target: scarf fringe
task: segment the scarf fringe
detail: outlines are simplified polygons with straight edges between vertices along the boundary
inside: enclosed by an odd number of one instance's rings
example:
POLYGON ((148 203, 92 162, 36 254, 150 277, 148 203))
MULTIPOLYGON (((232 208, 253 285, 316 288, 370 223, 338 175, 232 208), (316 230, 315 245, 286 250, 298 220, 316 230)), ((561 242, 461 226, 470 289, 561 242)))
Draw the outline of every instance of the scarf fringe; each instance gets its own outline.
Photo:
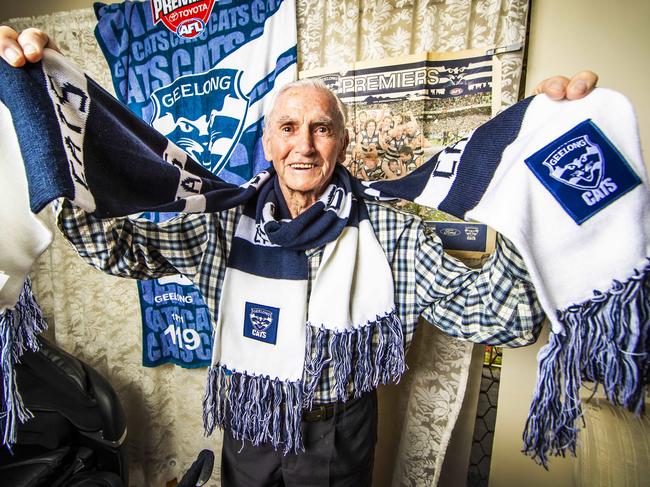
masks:
POLYGON ((577 422, 583 415, 579 394, 583 380, 603 385, 607 399, 615 405, 622 406, 638 415, 644 411, 647 386, 650 380, 650 259, 642 271, 637 270, 627 282, 614 281, 610 290, 605 293, 594 291, 594 296, 591 300, 558 313, 558 317, 563 326, 562 334, 551 333, 548 344, 541 349, 538 355, 538 379, 524 433, 524 453, 531 456, 535 461, 548 468, 548 454, 564 456, 568 449, 574 456, 579 428, 577 422))
POLYGON ((376 320, 353 330, 342 332, 337 332, 321 327, 307 326, 305 375, 306 379, 303 408, 311 409, 315 392, 324 368, 328 365, 334 367, 334 390, 337 400, 346 402, 350 396, 349 384, 352 380, 352 395, 357 398, 364 393, 376 389, 378 385, 393 382, 397 383, 406 369, 404 350, 404 341, 401 323, 395 309, 383 316, 377 316, 376 320))
POLYGON ((307 325, 307 358, 305 368, 308 383, 304 388, 302 382, 292 382, 228 370, 224 365, 210 367, 203 407, 203 418, 206 435, 211 435, 215 427, 224 428, 228 425, 234 439, 250 441, 254 447, 268 442, 277 450, 283 445, 284 454, 304 451, 301 429, 302 410, 311 408, 318 381, 326 365, 334 366, 336 400, 346 401, 349 397, 348 384, 352 381, 352 393, 354 397, 375 389, 380 384, 399 381, 406 369, 402 329, 399 318, 394 310, 384 316, 378 316, 376 321, 348 332, 339 333, 320 327, 314 332, 314 327, 307 325))
POLYGON ((0 314, 0 368, 2 372, 2 393, 0 415, 0 430, 4 444, 10 452, 17 439, 17 422, 23 423, 32 418, 32 414, 25 406, 17 386, 15 367, 26 350, 36 351, 40 348, 37 336, 47 328, 47 324, 38 305, 35 300, 29 280, 26 280, 15 308, 6 310, 0 314))
POLYGON ((206 435, 210 435, 216 427, 224 429, 228 423, 233 439, 250 441, 254 447, 264 443, 269 443, 276 449, 280 449, 282 444, 284 453, 304 451, 301 428, 302 408, 302 384, 298 382, 281 381, 280 379, 230 371, 224 365, 210 367, 203 407, 203 418, 206 435))

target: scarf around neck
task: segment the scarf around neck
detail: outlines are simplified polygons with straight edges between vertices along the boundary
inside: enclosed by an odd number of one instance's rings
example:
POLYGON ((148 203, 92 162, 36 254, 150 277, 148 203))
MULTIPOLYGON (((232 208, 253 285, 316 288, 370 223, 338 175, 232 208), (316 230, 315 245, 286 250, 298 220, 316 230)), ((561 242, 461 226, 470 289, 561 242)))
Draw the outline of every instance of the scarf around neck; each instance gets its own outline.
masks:
POLYGON ((347 171, 337 165, 332 181, 317 202, 295 219, 291 219, 276 176, 272 170, 261 178, 258 195, 245 204, 233 238, 220 303, 204 415, 206 426, 210 432, 216 426, 229 427, 234 438, 250 440, 255 445, 267 442, 288 452, 302 450, 301 425, 302 410, 310 407, 323 369, 327 364, 335 370, 334 393, 343 401, 374 389, 380 384, 398 380, 405 368, 402 326, 395 309, 392 275, 383 250, 375 238, 364 202, 355 197, 347 171), (323 247, 323 256, 310 290, 308 250, 323 247))
MULTIPOLYGON (((583 379, 604 385, 609 400, 641 414, 649 377, 650 203, 647 180, 632 106, 622 95, 600 88, 580 101, 554 102, 542 95, 518 103, 436 155, 414 172, 399 180, 372 182, 338 179, 320 204, 297 222, 287 222, 280 213, 270 219, 269 204, 281 209, 270 170, 239 187, 226 183, 201 168, 177 147, 146 125, 60 55, 48 52, 43 62, 20 70, 1 65, 0 97, 11 113, 27 172, 32 210, 37 211, 50 201, 61 196, 101 218, 150 211, 215 212, 245 204, 232 252, 254 252, 253 267, 234 256, 228 270, 228 283, 250 278, 305 282, 304 248, 291 248, 298 235, 306 246, 324 243, 335 269, 351 265, 353 249, 363 245, 366 225, 358 225, 357 242, 348 245, 347 230, 365 221, 362 208, 343 216, 326 201, 373 199, 401 198, 487 223, 512 241, 522 255, 543 308, 553 325, 549 342, 539 354, 538 380, 524 436, 524 451, 545 465, 549 455, 574 450, 581 413, 579 391, 583 379), (284 261, 300 270, 292 279, 283 279, 284 261)), ((217 343, 206 399, 206 426, 223 425, 230 414, 231 429, 254 441, 266 439, 294 450, 299 447, 297 415, 277 419, 283 410, 275 402, 308 405, 313 384, 297 385, 301 360, 278 366, 278 375, 261 384, 267 369, 241 362, 217 343), (235 403, 240 397, 261 398, 245 410, 235 403)), ((294 315, 310 321, 292 347, 348 335, 360 322, 332 319, 332 309, 324 309, 324 329, 316 311, 322 304, 318 275, 310 296, 301 290, 296 301, 306 303, 294 315)), ((264 328, 277 306, 263 302, 266 295, 248 299, 235 283, 223 291, 220 316, 230 298, 237 301, 239 326, 248 318, 250 330, 264 328)), ((313 357, 302 351, 304 377, 315 377, 324 361, 337 360, 332 349, 327 357, 313 357)), ((338 397, 345 399, 345 377, 355 393, 357 376, 339 365, 338 397)), ((402 366, 390 365, 372 374, 395 378, 402 366)), ((363 297, 353 289, 344 286, 352 310, 363 297)), ((378 321, 392 304, 376 303, 378 321)), ((221 320, 217 333, 226 341, 230 332, 221 320)), ((338 363, 359 367, 343 353, 338 363)), ((397 354, 387 358, 376 363, 396 363, 397 354)))

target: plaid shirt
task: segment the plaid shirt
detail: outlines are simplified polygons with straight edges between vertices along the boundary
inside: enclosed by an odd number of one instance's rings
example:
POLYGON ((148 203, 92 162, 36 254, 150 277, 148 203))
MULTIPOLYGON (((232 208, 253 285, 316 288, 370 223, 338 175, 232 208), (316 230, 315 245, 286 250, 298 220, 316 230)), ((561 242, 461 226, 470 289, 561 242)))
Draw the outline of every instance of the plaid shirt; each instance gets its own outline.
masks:
MULTIPOLYGON (((480 269, 471 269, 444 253, 440 240, 419 218, 379 203, 366 202, 376 236, 385 253, 394 277, 395 301, 402 322, 406 350, 410 344, 420 315, 451 336, 480 343, 515 347, 530 344, 537 338, 544 316, 520 256, 505 238, 498 236, 495 252, 480 269)), ((126 218, 100 220, 74 207, 65 200, 59 208, 58 226, 83 259, 95 267, 111 275, 141 279, 150 279, 172 274, 182 274, 193 280, 205 299, 215 323, 232 238, 241 213, 241 207, 215 214, 184 214, 161 224, 126 218)), ((315 404, 335 401, 333 388, 334 368, 324 368, 314 399, 315 404)), ((323 246, 306 252, 310 262, 309 285, 315 278, 323 253, 323 246)))

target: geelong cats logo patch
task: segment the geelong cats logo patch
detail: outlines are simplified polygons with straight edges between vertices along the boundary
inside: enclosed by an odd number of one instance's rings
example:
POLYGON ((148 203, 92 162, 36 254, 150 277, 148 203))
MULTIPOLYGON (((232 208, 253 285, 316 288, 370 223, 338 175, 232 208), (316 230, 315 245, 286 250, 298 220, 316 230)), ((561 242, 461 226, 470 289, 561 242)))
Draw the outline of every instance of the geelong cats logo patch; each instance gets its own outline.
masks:
POLYGON ((260 341, 272 344, 276 343, 279 314, 280 310, 274 307, 247 302, 245 304, 244 329, 244 336, 260 341))
POLYGON ((639 179, 616 148, 591 120, 587 119, 525 160, 527 165, 576 223, 580 224, 622 196, 640 183, 639 179))
POLYGON ((216 67, 204 73, 182 76, 169 85, 159 88, 151 94, 155 110, 151 124, 158 131, 173 141, 194 159, 214 174, 218 174, 225 164, 240 139, 249 105, 249 99, 242 91, 240 83, 243 72, 239 70, 216 67), (211 107, 207 111, 204 107, 211 107))
POLYGON ((154 24, 162 21, 165 26, 180 37, 190 39, 196 37, 204 30, 215 4, 215 0, 151 0, 152 15, 154 24))

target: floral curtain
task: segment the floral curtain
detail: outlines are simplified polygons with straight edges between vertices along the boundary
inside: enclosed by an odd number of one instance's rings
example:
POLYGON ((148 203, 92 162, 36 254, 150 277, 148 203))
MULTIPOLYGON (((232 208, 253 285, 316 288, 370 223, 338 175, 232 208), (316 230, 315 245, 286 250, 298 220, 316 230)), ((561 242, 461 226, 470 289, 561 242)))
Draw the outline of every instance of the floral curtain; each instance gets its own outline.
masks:
MULTIPOLYGON (((136 283, 107 276, 85 265, 59 235, 33 269, 34 289, 50 323, 50 337, 66 350, 83 359, 107 377, 120 397, 128 418, 128 446, 131 463, 131 486, 161 486, 185 472, 200 450, 207 447, 219 454, 222 439, 219 433, 205 439, 202 426, 202 400, 204 389, 205 369, 190 370, 168 365, 152 369, 141 367, 141 322, 136 283)), ((354 1, 298 0, 299 70, 416 53, 524 45, 528 0, 360 0, 354 1)), ((471 355, 472 345, 447 337, 425 322, 419 328, 408 356, 409 370, 399 385, 380 389, 380 425, 374 486, 436 486, 449 440, 463 400, 471 355)), ((109 72, 93 34, 95 19, 91 8, 7 21, 18 30, 31 26, 46 30, 57 42, 62 51, 109 91, 113 90, 109 72)), ((502 102, 506 105, 516 102, 523 56, 521 50, 498 55, 502 82, 502 102)), ((209 485, 219 485, 219 461, 209 485)), ((41 216, 55 230, 51 213, 46 209, 41 216)))

